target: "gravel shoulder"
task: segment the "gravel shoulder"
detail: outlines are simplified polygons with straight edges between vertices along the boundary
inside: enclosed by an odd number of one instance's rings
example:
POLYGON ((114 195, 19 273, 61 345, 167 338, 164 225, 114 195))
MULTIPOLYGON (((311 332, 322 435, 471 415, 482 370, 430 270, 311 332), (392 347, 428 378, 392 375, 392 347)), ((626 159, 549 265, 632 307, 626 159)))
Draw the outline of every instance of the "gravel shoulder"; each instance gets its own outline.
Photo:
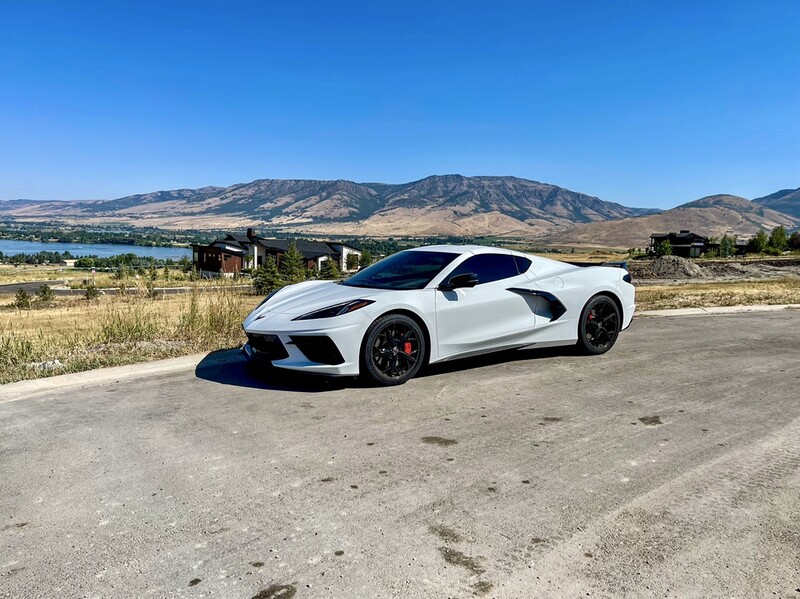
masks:
POLYGON ((787 277, 800 277, 800 258, 793 257, 753 260, 732 258, 725 260, 689 260, 676 256, 667 256, 652 260, 632 260, 627 263, 636 285, 672 285, 693 283, 737 282, 742 283, 781 279, 787 277))

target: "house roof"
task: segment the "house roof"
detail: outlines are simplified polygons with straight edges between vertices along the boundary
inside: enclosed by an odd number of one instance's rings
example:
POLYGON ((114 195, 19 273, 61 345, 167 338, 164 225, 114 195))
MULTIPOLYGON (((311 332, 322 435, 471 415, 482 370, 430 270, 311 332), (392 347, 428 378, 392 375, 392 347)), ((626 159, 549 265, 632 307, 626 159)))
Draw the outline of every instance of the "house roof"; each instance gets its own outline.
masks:
POLYGON ((207 246, 197 246, 201 247, 217 247, 233 253, 247 253, 249 247, 256 245, 282 253, 287 251, 291 243, 295 243, 298 250, 306 260, 312 260, 324 256, 338 257, 342 254, 335 247, 343 247, 356 251, 360 251, 344 243, 334 243, 315 241, 280 239, 272 239, 236 234, 228 234, 224 239, 215 241, 207 246))
POLYGON ((649 237, 653 240, 669 239, 671 243, 685 244, 702 243, 707 243, 709 238, 687 231, 680 231, 682 232, 658 233, 654 233, 649 237))
POLYGON ((238 243, 243 246, 246 244, 248 245, 252 245, 255 238, 249 238, 248 236, 244 235, 229 234, 223 239, 226 241, 234 241, 238 243))
POLYGON ((238 255, 247 253, 247 249, 237 242, 228 240, 217 240, 206 246, 200 246, 203 247, 214 248, 222 250, 222 251, 238 255))
POLYGON ((262 245, 269 248, 277 249, 283 252, 287 251, 291 243, 295 243, 297 248, 302 254, 331 255, 337 255, 340 253, 335 250, 329 244, 324 242, 297 240, 277 239, 266 239, 258 238, 262 245))
POLYGON ((340 246, 358 252, 362 252, 359 249, 342 242, 329 242, 329 245, 334 246, 340 246))

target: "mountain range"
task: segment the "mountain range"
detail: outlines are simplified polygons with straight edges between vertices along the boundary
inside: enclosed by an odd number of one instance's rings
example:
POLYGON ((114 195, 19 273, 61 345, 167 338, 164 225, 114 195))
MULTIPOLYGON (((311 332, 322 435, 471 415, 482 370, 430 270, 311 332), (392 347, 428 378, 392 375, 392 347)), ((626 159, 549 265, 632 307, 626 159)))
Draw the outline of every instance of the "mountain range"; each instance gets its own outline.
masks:
POLYGON ((795 217, 800 221, 800 188, 796 189, 787 189, 762 197, 754 199, 753 202, 760 204, 769 208, 795 217))
POLYGON ((483 176, 439 175, 404 184, 362 183, 344 180, 263 179, 227 187, 208 187, 147 193, 110 200, 60 201, 13 200, 0 203, 0 216, 3 220, 79 224, 110 223, 180 229, 217 229, 238 230, 247 227, 321 235, 425 236, 442 235, 467 236, 489 235, 522 236, 555 243, 625 247, 642 246, 653 232, 688 229, 707 235, 719 235, 729 232, 744 236, 779 224, 791 228, 800 221, 800 190, 784 190, 752 201, 733 195, 710 196, 664 211, 628 207, 553 185, 510 176, 483 176))
MULTIPOLYGON (((710 237, 720 237, 725 234, 731 234, 737 237, 750 237, 760 229, 770 230, 779 225, 791 230, 800 223, 800 214, 796 216, 777 211, 756 200, 751 201, 741 197, 727 194, 719 194, 705 197, 655 214, 585 225, 579 224, 543 235, 542 241, 555 244, 594 245, 602 247, 647 247, 651 233, 667 233, 672 231, 687 230, 710 237)), ((795 203, 795 209, 800 213, 800 199, 795 203)))

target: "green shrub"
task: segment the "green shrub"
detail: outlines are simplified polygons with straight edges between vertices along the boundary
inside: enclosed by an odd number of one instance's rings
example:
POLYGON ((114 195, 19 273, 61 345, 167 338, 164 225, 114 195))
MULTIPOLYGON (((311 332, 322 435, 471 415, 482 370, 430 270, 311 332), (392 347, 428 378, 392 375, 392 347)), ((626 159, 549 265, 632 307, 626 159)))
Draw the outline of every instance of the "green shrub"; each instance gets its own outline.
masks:
POLYGON ((766 247, 768 242, 768 237, 766 233, 763 229, 759 229, 759 231, 752 237, 748 240, 747 247, 747 253, 762 253, 766 247))
POLYGON ((253 286, 257 294, 266 295, 277 289, 281 288, 285 283, 272 256, 268 256, 263 265, 255 270, 253 286))
POLYGON ((319 274, 319 278, 322 279, 332 280, 341 278, 341 272, 335 260, 329 258, 323 261, 320 270, 319 274))
POLYGON ((667 239, 658 243, 655 248, 655 255, 658 257, 664 256, 668 256, 672 255, 672 248, 671 244, 667 239))
POLYGON ((43 303, 48 303, 54 301, 55 295, 53 291, 49 286, 45 284, 39 287, 36 295, 38 300, 43 303))
POLYGON ((774 248, 782 252, 788 248, 788 239, 784 226, 776 226, 770 234, 767 244, 768 248, 774 248))
POLYGON ((372 253, 368 250, 363 250, 359 260, 359 265, 362 269, 368 266, 373 262, 373 258, 372 253))
POLYGON ((295 242, 291 242, 286 251, 281 258, 279 268, 280 273, 286 284, 292 284, 301 282, 306 279, 306 263, 304 258, 297 248, 295 242))
POLYGON ((15 297, 14 306, 19 309, 29 309, 31 306, 33 296, 20 287, 17 292, 15 297))
POLYGON ((90 301, 98 299, 100 295, 100 291, 98 289, 94 284, 90 284, 86 289, 84 298, 88 301, 90 301))

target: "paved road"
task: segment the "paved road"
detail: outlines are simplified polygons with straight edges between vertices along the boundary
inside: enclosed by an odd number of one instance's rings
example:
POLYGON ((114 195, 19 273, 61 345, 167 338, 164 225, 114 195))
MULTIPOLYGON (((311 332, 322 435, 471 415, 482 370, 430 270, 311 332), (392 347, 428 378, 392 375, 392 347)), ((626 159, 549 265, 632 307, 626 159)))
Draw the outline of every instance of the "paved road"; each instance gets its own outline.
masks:
POLYGON ((387 390, 287 381, 270 385, 248 378, 235 354, 216 354, 194 371, 41 392, 19 399, 0 399, 0 597, 355 597, 800 597, 800 311, 638 320, 610 354, 594 358, 532 352, 438 369, 399 388, 387 390))
POLYGON ((4 284, 0 285, 0 294, 10 294, 15 293, 20 289, 22 289, 28 293, 33 294, 37 292, 41 286, 45 285, 52 286, 64 284, 64 279, 52 280, 4 284))

